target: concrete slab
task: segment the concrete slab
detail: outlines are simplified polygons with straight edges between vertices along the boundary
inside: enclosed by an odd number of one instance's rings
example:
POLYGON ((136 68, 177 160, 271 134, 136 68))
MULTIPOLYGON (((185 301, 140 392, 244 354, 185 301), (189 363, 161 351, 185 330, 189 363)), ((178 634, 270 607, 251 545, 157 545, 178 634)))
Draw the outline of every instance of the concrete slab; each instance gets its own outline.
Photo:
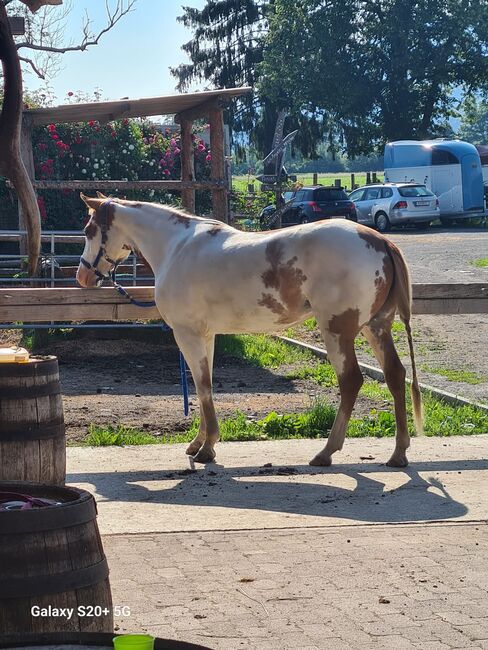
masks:
POLYGON ((488 435, 447 438, 415 438, 409 456, 411 465, 405 470, 392 470, 384 465, 393 448, 393 439, 348 439, 341 453, 336 454, 336 465, 329 468, 311 468, 307 462, 323 445, 323 440, 304 440, 222 443, 218 445, 218 462, 191 472, 183 445, 150 446, 117 448, 68 448, 68 483, 82 487, 96 495, 99 513, 98 523, 102 534, 162 533, 196 531, 249 530, 280 528, 331 527, 358 524, 452 521, 476 521, 488 519, 488 435), (270 462, 273 467, 262 467, 270 462))

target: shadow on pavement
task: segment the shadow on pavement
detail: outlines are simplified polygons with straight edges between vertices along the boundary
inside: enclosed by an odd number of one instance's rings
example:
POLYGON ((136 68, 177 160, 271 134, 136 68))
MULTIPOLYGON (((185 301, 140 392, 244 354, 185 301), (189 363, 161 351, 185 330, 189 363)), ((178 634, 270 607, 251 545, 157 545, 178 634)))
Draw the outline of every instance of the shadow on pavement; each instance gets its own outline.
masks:
POLYGON ((323 469, 307 466, 225 468, 214 463, 195 471, 146 471, 72 474, 67 477, 67 482, 88 483, 94 486, 99 497, 113 502, 148 502, 173 505, 217 507, 245 509, 354 520, 364 522, 393 523, 417 521, 442 520, 463 517, 468 511, 466 505, 452 498, 444 484, 429 474, 439 472, 488 471, 488 460, 451 460, 418 463, 401 470, 393 470, 383 465, 369 464, 347 464, 323 469), (161 488, 161 481, 167 481, 169 486, 161 488), (428 474, 425 479, 420 473, 428 474))

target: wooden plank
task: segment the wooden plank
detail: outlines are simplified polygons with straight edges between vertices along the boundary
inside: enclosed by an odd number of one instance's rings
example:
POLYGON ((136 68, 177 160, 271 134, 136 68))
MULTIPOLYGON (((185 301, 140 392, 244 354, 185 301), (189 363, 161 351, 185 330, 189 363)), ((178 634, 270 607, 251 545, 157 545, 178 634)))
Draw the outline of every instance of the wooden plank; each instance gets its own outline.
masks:
POLYGON ((220 190, 225 186, 225 181, 220 180, 202 181, 183 181, 179 180, 163 181, 118 181, 114 180, 104 181, 86 181, 82 180, 62 181, 46 181, 36 180, 33 184, 36 189, 53 189, 94 190, 147 190, 154 189, 165 190, 172 189, 181 191, 185 189, 220 190))
MULTIPOLYGON (((144 320, 161 318, 156 307, 142 308, 131 304, 111 287, 95 289, 67 288, 22 288, 0 289, 0 322, 27 322, 115 320, 144 320)), ((422 292, 443 295, 443 298, 414 298, 412 311, 416 314, 488 313, 488 295, 482 282, 473 285, 414 285, 414 296, 422 292), (458 297, 463 294, 468 297, 458 297)), ((154 296, 154 287, 137 286, 129 289, 131 296, 137 300, 150 301, 154 296)))
POLYGON ((476 298, 458 299, 438 298, 429 300, 417 299, 413 299, 413 314, 473 314, 488 313, 488 300, 476 298))
POLYGON ((183 111, 176 114, 174 119, 175 123, 180 124, 185 121, 192 121, 204 117, 208 117, 212 111, 221 109, 226 103, 218 98, 220 97, 215 97, 195 107, 183 111))
POLYGON ((470 298, 488 298, 488 283, 452 283, 430 284, 413 284, 413 296, 414 300, 423 299, 423 300, 434 299, 442 299, 447 298, 452 299, 457 298, 462 300, 470 298))
POLYGON ((218 189, 212 189, 213 217, 228 224, 229 214, 226 185, 225 172, 224 137, 223 111, 220 109, 214 109, 209 113, 210 135, 210 146, 212 158, 211 163, 211 175, 212 181, 222 186, 218 189))
MULTIPOLYGON (((181 177, 182 181, 194 181, 195 176, 194 167, 194 157, 192 135, 192 121, 185 119, 181 121, 181 177)), ((195 212, 195 189, 184 189, 181 195, 183 208, 194 215, 195 212)))
POLYGON ((200 107, 209 101, 216 99, 232 99, 251 92, 253 88, 243 87, 164 96, 103 102, 92 102, 80 104, 71 104, 25 111, 32 116, 34 125, 44 125, 54 122, 68 123, 75 122, 85 122, 91 119, 103 122, 110 121, 123 114, 128 117, 144 117, 148 116, 177 114, 194 109, 202 116, 200 107))
MULTIPOLYGON (((120 305, 130 304, 128 300, 120 295, 114 288, 106 287, 93 289, 73 288, 52 288, 28 288, 0 289, 0 311, 7 307, 22 306, 39 306, 62 305, 66 306, 77 305, 95 305, 99 304, 120 305)), ((154 299, 154 287, 142 286, 138 287, 130 287, 129 291, 131 296, 142 301, 149 301, 154 299)))

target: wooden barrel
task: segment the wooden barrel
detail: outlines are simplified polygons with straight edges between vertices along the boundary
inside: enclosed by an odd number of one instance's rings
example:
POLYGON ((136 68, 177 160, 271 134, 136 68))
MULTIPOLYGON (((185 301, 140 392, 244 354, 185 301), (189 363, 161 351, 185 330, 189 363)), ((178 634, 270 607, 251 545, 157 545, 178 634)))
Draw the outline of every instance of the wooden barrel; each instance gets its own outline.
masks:
POLYGON ((45 357, 32 357, 28 363, 0 363, 0 480, 21 481, 30 481, 64 486, 66 473, 65 427, 57 357, 52 356, 45 357))
MULTIPOLYGON (((87 650, 105 648, 113 650, 113 645, 112 641, 115 633, 65 633, 63 634, 47 634, 32 636, 25 636, 19 641, 14 642, 10 641, 5 637, 0 636, 0 648, 4 649, 11 648, 29 648, 43 650, 87 650)), ((156 638, 154 645, 154 650, 212 650, 206 646, 175 640, 156 638)))
POLYGON ((17 493, 57 501, 58 505, 22 510, 0 510, 0 638, 15 639, 18 635, 76 631, 99 632, 111 632, 113 628, 112 600, 108 576, 109 571, 96 521, 96 506, 93 496, 84 490, 28 483, 0 482, 0 492, 17 493), (72 609, 72 616, 58 610, 72 609), (41 610, 46 610, 35 616, 41 610))

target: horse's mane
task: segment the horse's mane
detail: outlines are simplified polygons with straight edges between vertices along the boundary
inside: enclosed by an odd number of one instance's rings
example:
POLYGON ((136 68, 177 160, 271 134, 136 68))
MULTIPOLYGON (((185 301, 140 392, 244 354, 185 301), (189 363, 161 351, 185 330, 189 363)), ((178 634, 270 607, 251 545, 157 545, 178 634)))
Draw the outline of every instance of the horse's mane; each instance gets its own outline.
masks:
POLYGON ((195 215, 183 209, 171 205, 153 202, 147 202, 133 201, 125 199, 121 199, 120 197, 107 197, 116 204, 123 205, 127 205, 130 207, 139 208, 144 205, 148 205, 159 209, 162 211, 169 212, 172 216, 179 217, 182 219, 187 219, 191 221, 203 223, 213 226, 225 227, 234 229, 232 226, 216 219, 209 217, 203 217, 195 215))

